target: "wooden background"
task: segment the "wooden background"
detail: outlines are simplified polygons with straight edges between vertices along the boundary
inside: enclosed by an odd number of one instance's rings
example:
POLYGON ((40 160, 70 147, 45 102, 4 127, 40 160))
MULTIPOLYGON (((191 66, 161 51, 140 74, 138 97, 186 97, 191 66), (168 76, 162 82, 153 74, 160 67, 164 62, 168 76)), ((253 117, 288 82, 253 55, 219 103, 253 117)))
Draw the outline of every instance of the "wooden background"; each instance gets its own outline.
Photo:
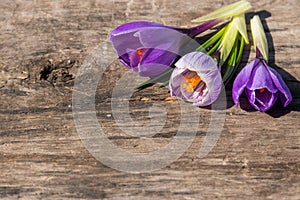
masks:
MULTIPOLYGON (((193 144, 181 158, 167 167, 153 172, 136 174, 124 173, 107 167, 93 157, 83 145, 75 129, 72 113, 72 86, 78 69, 87 55, 97 46, 106 40, 111 30, 118 25, 132 20, 148 20, 180 27, 189 27, 194 25, 189 20, 214 10, 234 1, 230 0, 190 0, 182 1, 160 0, 116 0, 112 1, 98 0, 77 1, 73 0, 44 0, 38 1, 0 0, 0 101, 0 199, 190 199, 300 199, 300 112, 300 72, 299 50, 300 46, 300 0, 276 0, 250 1, 253 7, 252 12, 258 12, 265 19, 264 23, 270 45, 271 66, 276 67, 285 79, 293 94, 294 100, 286 109, 278 105, 268 113, 248 112, 232 106, 230 99, 230 91, 228 91, 228 106, 224 128, 216 146, 205 158, 199 159, 197 155, 208 127, 210 116, 210 110, 199 109, 201 116, 198 133, 193 144)), ((168 90, 151 88, 134 95, 130 103, 133 119, 148 123, 148 107, 154 103, 159 103, 167 107, 168 115, 168 125, 152 139, 139 141, 135 138, 126 137, 115 125, 110 111, 110 95, 115 82, 127 70, 116 62, 106 74, 97 91, 96 102, 98 120, 108 135, 113 136, 111 140, 117 145, 130 151, 147 152, 160 148, 171 140, 176 130, 179 121, 175 101, 169 99, 168 90)), ((242 66, 254 56, 253 51, 249 49, 242 61, 242 66)))

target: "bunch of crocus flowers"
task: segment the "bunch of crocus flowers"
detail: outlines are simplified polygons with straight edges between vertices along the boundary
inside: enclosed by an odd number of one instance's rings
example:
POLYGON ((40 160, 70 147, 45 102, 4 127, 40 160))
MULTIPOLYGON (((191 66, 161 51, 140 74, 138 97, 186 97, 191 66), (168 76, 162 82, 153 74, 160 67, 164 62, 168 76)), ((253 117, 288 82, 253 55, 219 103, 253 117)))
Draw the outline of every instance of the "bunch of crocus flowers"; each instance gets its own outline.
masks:
MULTIPOLYGON (((169 85, 171 95, 192 103, 196 106, 202 107, 210 105, 217 100, 220 94, 222 87, 232 79, 235 71, 241 59, 245 45, 249 43, 245 19, 245 14, 251 7, 250 3, 246 0, 242 0, 228 5, 209 14, 198 18, 192 22, 202 23, 195 27, 185 29, 173 27, 151 22, 141 21, 126 23, 114 29, 110 35, 110 39, 118 55, 119 60, 122 64, 136 72, 141 76, 150 77, 148 81, 140 85, 137 89, 143 89, 159 82, 163 87, 169 85), (216 26, 221 27, 211 37, 201 44, 195 42, 195 37, 216 26)), ((290 91, 279 74, 267 65, 268 57, 268 49, 267 40, 260 20, 258 16, 254 16, 251 22, 251 29, 254 46, 256 53, 256 59, 242 69, 241 71, 235 78, 232 90, 233 99, 236 105, 238 105, 240 96, 245 93, 251 105, 256 109, 262 112, 269 110, 275 103, 279 96, 284 106, 288 106, 292 99, 290 91)))

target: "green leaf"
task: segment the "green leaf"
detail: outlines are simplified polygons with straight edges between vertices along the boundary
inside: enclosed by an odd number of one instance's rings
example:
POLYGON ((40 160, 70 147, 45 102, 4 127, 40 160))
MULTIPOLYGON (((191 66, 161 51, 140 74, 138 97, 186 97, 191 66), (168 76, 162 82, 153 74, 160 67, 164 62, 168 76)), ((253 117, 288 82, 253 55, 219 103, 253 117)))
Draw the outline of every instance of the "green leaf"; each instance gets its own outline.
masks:
POLYGON ((221 29, 211 37, 205 42, 196 49, 196 51, 205 51, 211 46, 217 42, 222 36, 226 28, 227 27, 224 27, 221 29))
POLYGON ((192 22, 196 22, 198 23, 207 21, 211 20, 220 19, 226 19, 230 17, 242 14, 251 9, 251 5, 248 1, 244 0, 243 0, 236 2, 223 7, 204 16, 192 20, 192 22))
POLYGON ((241 42, 240 40, 240 45, 239 52, 237 58, 237 63, 239 64, 241 60, 244 48, 245 44, 245 41, 243 37, 240 38, 241 42))
MULTIPOLYGON (((231 69, 228 70, 227 74, 225 73, 223 77, 223 82, 224 82, 226 86, 230 80, 232 76, 236 70, 241 60, 245 44, 245 41, 243 37, 241 35, 240 38, 240 44, 236 46, 240 48, 238 48, 238 53, 234 53, 236 57, 235 56, 234 62, 232 62, 233 60, 230 61, 228 65, 231 69)), ((236 49, 237 51, 237 48, 236 49)))
POLYGON ((167 86, 168 84, 169 86, 169 80, 168 80, 163 83, 159 85, 159 88, 162 88, 167 86))
POLYGON ((223 76, 223 82, 227 81, 227 80, 230 76, 234 70, 234 69, 236 66, 236 61, 238 50, 238 38, 236 38, 231 52, 228 58, 226 67, 225 74, 223 76))
POLYGON ((222 41, 222 39, 220 39, 208 52, 208 53, 206 54, 211 55, 214 53, 215 53, 215 51, 219 48, 222 41))

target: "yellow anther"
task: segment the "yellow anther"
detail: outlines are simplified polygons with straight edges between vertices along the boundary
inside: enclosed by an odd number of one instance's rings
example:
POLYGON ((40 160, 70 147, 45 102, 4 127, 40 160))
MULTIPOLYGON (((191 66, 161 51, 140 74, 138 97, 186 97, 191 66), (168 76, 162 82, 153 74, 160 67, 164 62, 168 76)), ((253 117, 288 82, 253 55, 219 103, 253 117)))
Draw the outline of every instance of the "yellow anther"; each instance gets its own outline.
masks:
POLYGON ((184 76, 184 81, 181 85, 182 87, 186 89, 186 91, 191 93, 192 91, 193 93, 195 88, 202 80, 199 75, 196 72, 192 71, 191 71, 187 73, 184 76))

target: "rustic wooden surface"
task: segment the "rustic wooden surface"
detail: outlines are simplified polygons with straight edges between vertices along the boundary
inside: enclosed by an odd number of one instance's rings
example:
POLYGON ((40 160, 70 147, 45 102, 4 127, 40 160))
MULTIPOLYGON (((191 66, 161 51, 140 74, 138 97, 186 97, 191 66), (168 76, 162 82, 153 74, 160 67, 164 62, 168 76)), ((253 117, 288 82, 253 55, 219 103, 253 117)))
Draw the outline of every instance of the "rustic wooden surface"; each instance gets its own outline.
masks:
MULTIPOLYGON (((82 1, 66 0, 20 1, 1 0, 0 5, 0 70, 0 171, 0 199, 188 199, 278 199, 300 199, 300 112, 300 75, 299 71, 300 27, 299 0, 277 0, 251 1, 255 11, 259 11, 265 19, 268 39, 274 43, 270 45, 271 65, 281 67, 280 71, 291 88, 294 98, 293 102, 285 109, 279 105, 267 113, 249 112, 230 106, 226 111, 226 121, 220 138, 217 144, 207 157, 199 159, 197 155, 205 134, 209 120, 209 111, 200 108, 201 120, 196 139, 187 152, 178 160, 165 168, 150 173, 132 174, 117 171, 105 166, 94 158, 83 145, 75 129, 72 114, 72 86, 77 71, 86 55, 107 38, 110 31, 116 26, 132 20, 149 20, 175 26, 192 26, 190 20, 234 1, 230 0, 196 1, 139 0, 90 0, 82 1)), ((144 152, 150 151, 169 142, 176 128, 176 102, 166 100, 168 96, 167 90, 148 89, 135 95, 132 100, 132 113, 135 119, 147 122, 148 108, 152 103, 160 103, 166 106, 174 105, 168 109, 170 123, 175 125, 165 127, 157 137, 141 142, 135 139, 122 137, 122 133, 118 132, 110 115, 109 101, 111 91, 116 78, 127 70, 116 63, 99 88, 96 99, 99 121, 108 134, 120 136, 111 139, 123 148, 144 152)), ((253 57, 254 52, 250 51, 249 59, 253 57)), ((242 64, 249 60, 245 57, 242 64)))

